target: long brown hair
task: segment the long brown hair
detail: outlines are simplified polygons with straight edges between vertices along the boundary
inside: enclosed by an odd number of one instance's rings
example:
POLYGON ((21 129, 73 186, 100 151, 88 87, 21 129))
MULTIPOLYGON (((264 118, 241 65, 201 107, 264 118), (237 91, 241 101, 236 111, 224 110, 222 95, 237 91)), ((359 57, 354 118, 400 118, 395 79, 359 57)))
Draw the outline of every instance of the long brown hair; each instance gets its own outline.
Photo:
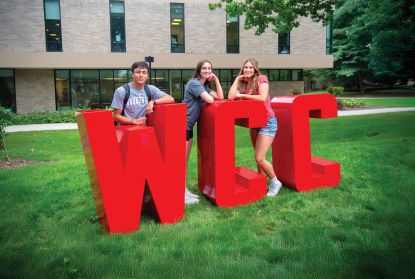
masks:
MULTIPOLYGON (((258 87, 257 80, 259 76, 261 73, 258 67, 258 63, 256 59, 252 58, 247 58, 243 63, 239 73, 238 75, 243 75, 243 70, 246 63, 249 62, 253 65, 254 69, 254 75, 251 81, 249 89, 250 94, 251 94, 256 91, 258 87)), ((237 88, 240 93, 243 93, 245 90, 247 83, 247 81, 239 81, 237 88)))
MULTIPOLYGON (((201 75, 200 73, 202 68, 205 63, 209 63, 212 68, 212 64, 209 60, 205 59, 200 61, 199 61, 193 74, 192 78, 201 79, 201 75)), ((209 85, 210 83, 210 81, 206 80, 204 84, 205 85, 209 85)))

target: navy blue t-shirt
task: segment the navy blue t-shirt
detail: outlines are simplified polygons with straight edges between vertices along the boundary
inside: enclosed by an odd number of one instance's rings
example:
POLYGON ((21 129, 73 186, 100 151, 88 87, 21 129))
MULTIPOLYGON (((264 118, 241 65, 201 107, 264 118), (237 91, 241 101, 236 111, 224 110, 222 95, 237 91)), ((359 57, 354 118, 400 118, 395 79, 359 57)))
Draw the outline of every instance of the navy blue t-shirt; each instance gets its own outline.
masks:
POLYGON ((209 93, 213 91, 206 86, 201 84, 199 80, 195 78, 192 79, 186 84, 183 102, 187 104, 187 125, 186 130, 191 131, 193 127, 198 120, 200 115, 201 110, 205 102, 200 97, 201 93, 205 92, 209 93))

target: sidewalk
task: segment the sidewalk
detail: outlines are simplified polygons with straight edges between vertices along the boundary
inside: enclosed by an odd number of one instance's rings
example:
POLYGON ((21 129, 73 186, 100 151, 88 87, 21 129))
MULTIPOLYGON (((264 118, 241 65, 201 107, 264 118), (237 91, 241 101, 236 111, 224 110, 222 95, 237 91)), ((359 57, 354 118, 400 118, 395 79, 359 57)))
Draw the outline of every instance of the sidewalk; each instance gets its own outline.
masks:
MULTIPOLYGON (((5 131, 9 133, 16 132, 36 131, 55 130, 59 130, 78 129, 77 124, 75 123, 54 123, 50 124, 40 124, 18 125, 14 125, 5 127, 5 131)), ((405 108, 399 107, 401 108, 390 108, 368 109, 344 110, 338 111, 338 116, 346 116, 363 115, 384 113, 399 112, 411 111, 415 111, 415 107, 403 107, 405 108)))

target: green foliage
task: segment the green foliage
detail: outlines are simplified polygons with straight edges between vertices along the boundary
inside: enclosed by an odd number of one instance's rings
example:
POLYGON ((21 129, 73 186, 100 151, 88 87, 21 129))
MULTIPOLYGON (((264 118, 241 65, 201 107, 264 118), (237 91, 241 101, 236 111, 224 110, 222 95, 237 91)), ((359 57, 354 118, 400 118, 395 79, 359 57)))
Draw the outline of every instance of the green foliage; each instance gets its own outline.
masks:
POLYGON ((295 88, 292 92, 293 96, 294 95, 302 94, 303 92, 303 90, 299 88, 295 88))
POLYGON ((344 106, 348 108, 354 108, 363 107, 365 104, 365 102, 361 100, 355 99, 345 99, 344 101, 343 99, 344 106))
POLYGON ((255 27, 257 28, 255 34, 258 35, 263 34, 270 24, 274 33, 286 33, 299 26, 299 17, 310 17, 313 21, 318 22, 322 21, 325 23, 329 20, 329 15, 335 3, 335 0, 315 0, 311 1, 295 0, 286 1, 284 0, 271 0, 267 1, 257 0, 246 0, 242 1, 236 0, 221 0, 220 2, 208 4, 211 10, 225 6, 224 9, 230 16, 236 16, 245 15, 244 29, 249 29, 255 27))
MULTIPOLYGON (((159 224, 147 215, 141 216, 140 230, 129 234, 109 235, 100 227, 78 131, 54 131, 11 133, 7 138, 11 157, 51 161, 19 168, 0 170, 0 278, 7 278, 270 278, 411 278, 415 272, 413 248, 415 244, 415 187, 415 147, 414 112, 310 120, 313 155, 340 162, 342 175, 339 187, 322 189, 300 193, 284 187, 278 197, 261 199, 258 203, 234 208, 218 208, 202 197, 199 204, 186 207, 186 216, 176 224, 159 224)), ((236 127, 236 164, 257 169, 247 129, 236 127)), ((189 169, 191 190, 195 190, 197 183, 197 149, 195 145, 191 152, 189 169)))
POLYGON ((34 112, 27 114, 18 114, 14 113, 9 110, 0 107, 0 119, 2 119, 6 122, 6 126, 16 124, 16 125, 21 124, 34 124, 57 123, 72 123, 76 122, 75 114, 75 110, 53 111, 46 111, 34 112))
POLYGON ((404 79, 411 78, 415 75, 415 56, 414 52, 415 46, 415 18, 414 14, 415 8, 414 2, 403 0, 392 1, 386 0, 341 0, 336 3, 334 14, 333 48, 334 52, 334 71, 337 77, 348 80, 353 79, 358 80, 362 92, 364 88, 364 78, 373 79, 391 83, 398 78, 404 79))
POLYGON ((333 86, 328 88, 328 92, 334 95, 335 96, 340 96, 342 95, 344 91, 344 87, 340 86, 333 86))

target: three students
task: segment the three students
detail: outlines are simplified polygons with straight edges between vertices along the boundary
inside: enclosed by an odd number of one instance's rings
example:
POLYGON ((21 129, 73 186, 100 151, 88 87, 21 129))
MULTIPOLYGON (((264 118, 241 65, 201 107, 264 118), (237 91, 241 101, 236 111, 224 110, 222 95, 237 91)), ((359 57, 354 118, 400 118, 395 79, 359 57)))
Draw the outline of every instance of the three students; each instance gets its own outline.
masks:
MULTIPOLYGON (((255 151, 255 159, 257 163, 259 172, 265 175, 269 178, 270 182, 268 189, 267 196, 275 196, 282 187, 282 183, 277 179, 271 163, 266 160, 266 154, 270 147, 274 139, 277 129, 277 120, 271 106, 269 94, 269 85, 268 78, 260 73, 257 62, 254 58, 249 58, 244 61, 239 73, 229 91, 228 99, 233 100, 239 99, 254 100, 263 102, 267 112, 267 126, 262 128, 250 129, 251 141, 255 151)), ((212 71, 212 63, 207 60, 201 60, 197 65, 192 78, 186 83, 183 103, 187 104, 186 147, 186 162, 188 161, 193 141, 193 127, 199 119, 201 111, 205 103, 211 104, 215 100, 220 100, 224 98, 223 91, 218 78, 212 71), (210 87, 211 82, 215 84, 216 91, 213 91, 210 87)), ((114 120, 126 124, 145 125, 145 114, 152 113, 152 109, 157 101, 157 104, 174 102, 173 98, 153 86, 149 86, 152 100, 145 100, 140 108, 140 113, 131 113, 137 108, 129 107, 129 102, 123 107, 125 93, 122 87, 118 88, 115 92, 112 106, 114 109, 114 120)), ((145 62, 135 62, 132 67, 133 83, 130 83, 130 89, 134 95, 136 89, 140 90, 136 94, 141 94, 143 100, 147 98, 143 89, 147 79, 148 69, 145 62)), ((198 196, 190 192, 186 185, 185 192, 185 204, 194 204, 199 202, 198 196)))

